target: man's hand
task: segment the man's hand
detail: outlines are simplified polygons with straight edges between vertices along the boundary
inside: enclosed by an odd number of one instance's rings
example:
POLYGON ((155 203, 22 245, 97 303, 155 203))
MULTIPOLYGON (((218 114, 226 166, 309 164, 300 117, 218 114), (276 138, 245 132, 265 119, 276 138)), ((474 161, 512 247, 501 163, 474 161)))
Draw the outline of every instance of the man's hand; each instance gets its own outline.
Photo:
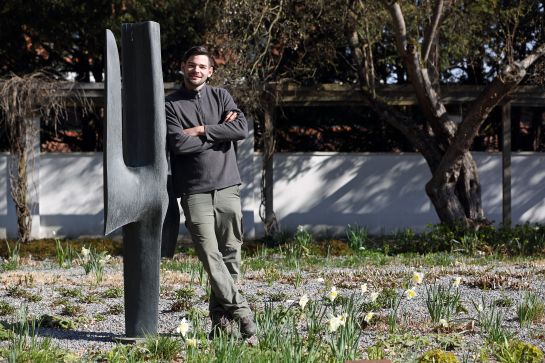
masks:
POLYGON ((189 136, 204 136, 205 134, 205 129, 203 125, 199 125, 201 126, 198 126, 186 129, 183 130, 183 133, 189 136))
POLYGON ((237 119, 238 115, 238 113, 233 111, 229 111, 224 118, 223 122, 224 121, 226 123, 231 122, 237 119))

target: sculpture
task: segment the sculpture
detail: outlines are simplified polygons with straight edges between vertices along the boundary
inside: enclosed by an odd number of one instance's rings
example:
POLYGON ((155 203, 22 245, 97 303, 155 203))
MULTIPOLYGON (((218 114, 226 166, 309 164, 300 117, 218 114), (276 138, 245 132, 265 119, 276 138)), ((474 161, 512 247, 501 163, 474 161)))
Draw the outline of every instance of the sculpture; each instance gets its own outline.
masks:
POLYGON ((121 79, 119 57, 115 39, 111 31, 106 29, 106 126, 104 158, 104 193, 105 235, 123 226, 123 246, 125 313, 125 329, 127 338, 136 338, 157 332, 159 292, 159 280, 162 230, 168 203, 167 185, 166 133, 164 102, 164 88, 162 79, 159 24, 154 22, 122 24, 122 46, 123 74, 121 79))

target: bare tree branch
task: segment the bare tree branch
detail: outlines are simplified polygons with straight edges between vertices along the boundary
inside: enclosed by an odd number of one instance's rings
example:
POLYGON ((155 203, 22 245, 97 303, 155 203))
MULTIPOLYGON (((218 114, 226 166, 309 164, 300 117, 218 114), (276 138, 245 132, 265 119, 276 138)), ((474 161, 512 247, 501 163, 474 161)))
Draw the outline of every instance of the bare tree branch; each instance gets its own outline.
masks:
POLYGON ((522 67, 525 71, 542 56, 545 55, 545 43, 536 48, 530 55, 529 55, 521 61, 520 62, 520 67, 522 67))
MULTIPOLYGON (((262 61, 265 56, 270 50, 270 46, 272 39, 273 34, 272 30, 276 24, 278 22, 283 11, 283 0, 281 0, 278 6, 278 10, 275 17, 271 23, 268 28, 266 44, 263 48, 262 53, 258 56, 256 60, 253 64, 251 69, 250 74, 253 74, 255 70, 262 61)), ((270 9, 272 10, 276 9, 276 6, 274 9, 270 9)))
MULTIPOLYGON (((435 134, 439 136, 439 140, 451 140, 456 129, 456 125, 448 116, 446 110, 431 82, 427 69, 422 66, 415 44, 408 44, 403 12, 398 2, 387 5, 393 21, 394 29, 396 35, 398 51, 401 55, 408 72, 410 80, 415 90, 416 95, 422 110, 428 120, 435 134), (399 48, 404 45, 407 48, 399 48)), ((440 145, 445 151, 448 145, 440 145)))
POLYGON ((407 51, 408 47, 407 33, 406 26, 403 14, 400 6, 398 2, 391 3, 387 3, 387 7, 391 14, 392 19, 396 38, 397 47, 400 54, 404 57, 407 51))
POLYGON ((433 11, 432 20, 426 29, 423 43, 422 56, 422 60, 425 65, 427 63, 432 46, 436 39, 438 34, 439 24, 440 24, 444 9, 444 0, 438 0, 435 6, 433 11))

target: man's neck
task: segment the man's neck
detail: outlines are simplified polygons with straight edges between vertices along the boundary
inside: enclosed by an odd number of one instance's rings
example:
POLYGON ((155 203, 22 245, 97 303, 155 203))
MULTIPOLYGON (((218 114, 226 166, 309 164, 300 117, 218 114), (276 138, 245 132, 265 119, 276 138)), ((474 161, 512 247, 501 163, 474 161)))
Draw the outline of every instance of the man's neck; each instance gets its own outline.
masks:
POLYGON ((199 87, 194 87, 193 85, 189 84, 186 82, 184 82, 184 88, 187 90, 195 92, 198 92, 205 87, 206 83, 204 83, 198 86, 199 87))

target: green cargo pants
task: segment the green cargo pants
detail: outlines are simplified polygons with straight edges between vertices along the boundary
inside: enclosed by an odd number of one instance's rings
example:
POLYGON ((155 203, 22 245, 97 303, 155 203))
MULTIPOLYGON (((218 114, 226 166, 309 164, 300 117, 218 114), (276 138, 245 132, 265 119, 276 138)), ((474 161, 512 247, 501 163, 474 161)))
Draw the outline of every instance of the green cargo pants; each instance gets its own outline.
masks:
POLYGON ((209 301, 210 316, 225 316, 229 318, 238 319, 251 315, 251 311, 245 299, 238 290, 236 285, 240 271, 242 236, 242 216, 239 185, 203 193, 183 195, 180 202, 186 218, 186 225, 190 233, 199 258, 208 274, 211 287, 211 295, 209 301))

